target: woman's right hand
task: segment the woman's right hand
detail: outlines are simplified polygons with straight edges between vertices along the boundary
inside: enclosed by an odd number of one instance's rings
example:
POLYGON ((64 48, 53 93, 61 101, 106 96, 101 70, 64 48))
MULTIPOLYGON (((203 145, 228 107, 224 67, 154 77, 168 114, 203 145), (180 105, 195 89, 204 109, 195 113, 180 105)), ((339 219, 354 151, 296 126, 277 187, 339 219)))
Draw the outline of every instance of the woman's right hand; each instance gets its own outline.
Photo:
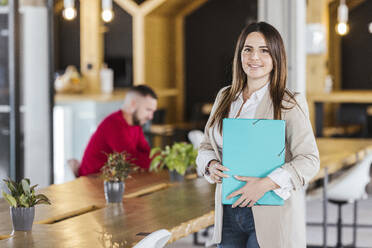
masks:
POLYGON ((214 160, 210 162, 209 170, 210 176, 210 178, 216 183, 222 183, 222 178, 226 178, 230 177, 230 176, 222 172, 225 171, 229 171, 229 169, 218 162, 219 161, 214 160))

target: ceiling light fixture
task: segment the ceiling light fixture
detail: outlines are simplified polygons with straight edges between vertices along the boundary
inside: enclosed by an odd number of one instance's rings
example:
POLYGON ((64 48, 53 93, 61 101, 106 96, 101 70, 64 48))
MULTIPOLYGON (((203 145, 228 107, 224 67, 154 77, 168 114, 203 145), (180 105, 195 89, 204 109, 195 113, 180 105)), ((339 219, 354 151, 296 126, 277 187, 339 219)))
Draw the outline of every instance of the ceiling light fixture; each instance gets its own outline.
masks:
POLYGON ((348 8, 345 2, 345 0, 340 0, 340 4, 338 7, 337 17, 338 23, 336 26, 336 30, 338 34, 342 36, 347 34, 349 30, 348 21, 348 8))
POLYGON ((114 16, 114 14, 112 8, 112 0, 102 0, 102 11, 101 15, 104 22, 111 22, 114 16))
POLYGON ((76 16, 77 13, 76 12, 74 1, 75 0, 64 0, 64 4, 63 17, 67 20, 73 20, 76 16))

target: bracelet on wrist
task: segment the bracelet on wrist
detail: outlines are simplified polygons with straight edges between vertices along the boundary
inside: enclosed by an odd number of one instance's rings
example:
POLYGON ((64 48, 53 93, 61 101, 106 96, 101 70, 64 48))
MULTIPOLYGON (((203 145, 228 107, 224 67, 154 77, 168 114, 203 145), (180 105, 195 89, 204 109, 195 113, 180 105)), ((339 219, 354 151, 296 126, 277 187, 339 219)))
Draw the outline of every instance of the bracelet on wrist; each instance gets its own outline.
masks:
POLYGON ((210 175, 210 173, 209 169, 211 166, 212 161, 217 161, 217 162, 219 161, 213 159, 209 161, 205 169, 205 173, 204 174, 208 176, 210 175))

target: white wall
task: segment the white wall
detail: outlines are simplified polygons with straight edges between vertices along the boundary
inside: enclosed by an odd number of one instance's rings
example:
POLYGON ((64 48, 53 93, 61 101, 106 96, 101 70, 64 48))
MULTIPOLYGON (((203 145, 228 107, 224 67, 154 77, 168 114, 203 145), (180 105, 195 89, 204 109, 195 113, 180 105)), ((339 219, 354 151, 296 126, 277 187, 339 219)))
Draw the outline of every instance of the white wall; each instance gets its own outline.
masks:
POLYGON ((276 27, 282 36, 286 48, 288 63, 288 76, 287 87, 295 91, 305 93, 306 89, 306 31, 305 33, 306 25, 306 0, 258 0, 258 20, 267 22, 276 27))
POLYGON ((25 177, 31 178, 31 184, 38 184, 41 186, 46 186, 50 184, 50 172, 51 168, 50 159, 50 134, 49 123, 51 117, 49 111, 50 107, 49 98, 49 81, 48 77, 49 73, 48 52, 47 8, 39 6, 26 6, 21 9, 22 19, 21 27, 23 27, 21 37, 23 37, 21 45, 22 57, 22 76, 24 87, 23 97, 25 109, 24 120, 24 127, 25 177))

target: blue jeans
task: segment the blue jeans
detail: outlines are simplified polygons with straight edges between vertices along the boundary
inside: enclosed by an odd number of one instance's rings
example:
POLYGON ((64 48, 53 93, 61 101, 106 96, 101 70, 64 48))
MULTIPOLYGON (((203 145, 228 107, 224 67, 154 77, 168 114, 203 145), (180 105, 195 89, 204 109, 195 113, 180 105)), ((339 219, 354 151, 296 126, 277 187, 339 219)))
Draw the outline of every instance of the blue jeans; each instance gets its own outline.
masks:
POLYGON ((223 205, 223 217, 222 238, 221 242, 218 246, 218 248, 259 248, 258 242, 256 236, 253 214, 251 208, 247 207, 241 208, 240 207, 232 208, 231 205, 223 205))

